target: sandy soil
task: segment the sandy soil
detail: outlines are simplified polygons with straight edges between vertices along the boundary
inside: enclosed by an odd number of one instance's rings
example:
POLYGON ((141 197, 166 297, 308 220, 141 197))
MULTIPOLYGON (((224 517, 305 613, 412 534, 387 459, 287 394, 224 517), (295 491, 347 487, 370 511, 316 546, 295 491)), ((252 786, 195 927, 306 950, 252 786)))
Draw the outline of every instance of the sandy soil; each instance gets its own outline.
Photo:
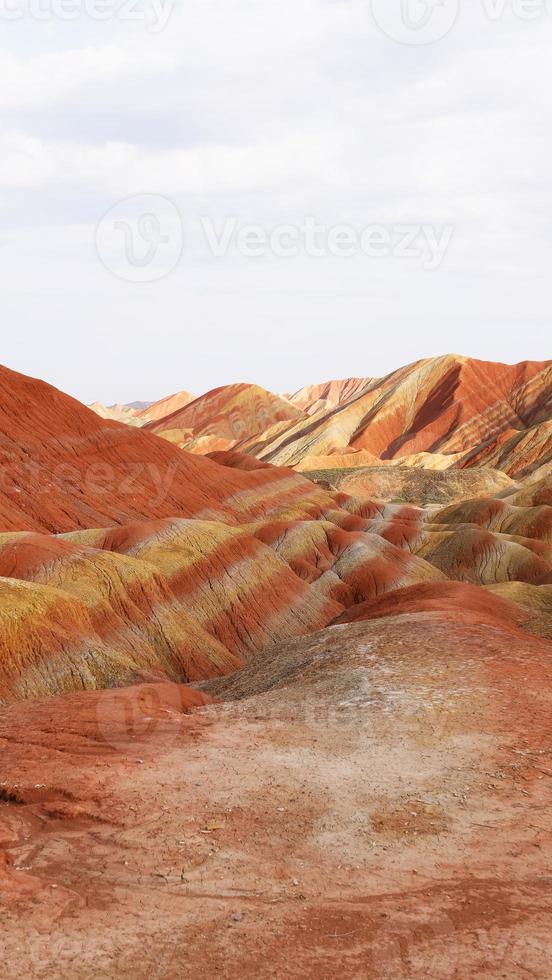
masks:
POLYGON ((0 946, 5 977, 159 980, 166 978, 333 978, 489 978, 549 977, 552 954, 552 846, 549 817, 552 790, 551 645, 543 640, 424 614, 336 627, 270 652, 227 684, 217 681, 217 696, 231 700, 183 714, 188 703, 171 684, 90 694, 9 708, 0 720, 0 946))

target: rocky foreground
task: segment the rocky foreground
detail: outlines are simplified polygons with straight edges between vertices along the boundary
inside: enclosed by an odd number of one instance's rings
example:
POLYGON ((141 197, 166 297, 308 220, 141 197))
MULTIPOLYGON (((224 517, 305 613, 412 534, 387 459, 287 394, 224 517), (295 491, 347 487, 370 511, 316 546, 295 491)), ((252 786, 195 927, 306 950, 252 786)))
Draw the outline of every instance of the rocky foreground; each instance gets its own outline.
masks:
POLYGON ((552 897, 550 811, 552 779, 551 689, 552 649, 548 642, 462 611, 403 613, 380 620, 335 627, 276 648, 232 678, 207 685, 221 703, 189 714, 187 689, 162 685, 80 695, 8 708, 0 726, 4 776, 0 817, 4 967, 8 977, 88 978, 267 977, 509 977, 549 975, 552 897))

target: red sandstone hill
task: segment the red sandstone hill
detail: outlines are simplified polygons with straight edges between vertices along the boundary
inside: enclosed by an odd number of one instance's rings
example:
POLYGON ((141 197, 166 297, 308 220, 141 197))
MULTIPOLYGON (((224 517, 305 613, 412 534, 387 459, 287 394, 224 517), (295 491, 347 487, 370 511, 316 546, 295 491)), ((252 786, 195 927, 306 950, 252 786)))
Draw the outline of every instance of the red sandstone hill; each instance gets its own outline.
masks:
POLYGON ((313 494, 313 485, 288 471, 271 468, 251 474, 219 466, 210 460, 188 454, 151 433, 99 417, 82 404, 45 383, 0 367, 0 530, 43 530, 56 532, 123 523, 130 520, 183 516, 234 522, 313 494))
POLYGON ((460 622, 467 621, 497 626, 504 630, 511 628, 517 628, 527 622, 527 613, 517 604, 473 585, 455 582, 428 582, 406 587, 353 606, 335 622, 342 624, 374 619, 425 613, 435 613, 450 622, 460 622))
POLYGON ((136 417, 140 424, 159 420, 185 407, 194 401, 196 396, 186 391, 181 391, 177 393, 163 398, 145 407, 136 413, 136 417))
POLYGON ((416 362, 380 378, 352 378, 309 386, 289 396, 279 397, 255 385, 236 384, 215 389, 195 399, 184 391, 124 420, 131 424, 146 424, 151 431, 195 453, 213 456, 216 452, 234 450, 274 464, 292 466, 300 471, 341 470, 380 465, 436 470, 486 467, 523 480, 552 459, 552 362, 524 362, 514 366, 451 355, 416 362))
MULTIPOLYGON (((349 454, 363 453, 392 465, 395 460, 404 464, 438 467, 478 465, 478 460, 487 460, 487 464, 528 475, 551 456, 549 427, 543 426, 552 414, 552 362, 525 362, 515 365, 486 362, 452 355, 417 362, 393 372, 383 379, 367 380, 363 384, 352 378, 350 390, 342 382, 338 405, 326 406, 306 419, 274 427, 262 436, 243 440, 237 449, 267 461, 301 468, 311 456, 319 457, 318 468, 334 466, 333 456, 349 454)), ((312 403, 299 395, 297 404, 312 411, 312 403)), ((330 384, 321 387, 322 397, 332 391, 330 384)))
POLYGON ((71 533, 62 537, 32 533, 0 533, 0 703, 75 690, 126 685, 144 677, 155 676, 181 682, 208 678, 237 669, 247 657, 274 643, 327 625, 344 607, 328 592, 316 588, 296 575, 289 562, 247 531, 208 521, 172 519, 71 533))
POLYGON ((334 408, 342 404, 349 402, 360 394, 371 384, 373 379, 363 378, 349 378, 342 380, 335 380, 315 385, 304 387, 294 394, 289 396, 289 400, 308 414, 312 415, 322 410, 334 408))
POLYGON ((208 392, 186 406, 147 424, 148 429, 192 451, 202 453, 229 449, 237 443, 260 435, 276 424, 283 424, 307 417, 303 411, 286 399, 267 391, 259 386, 250 384, 235 384, 221 387, 208 392))

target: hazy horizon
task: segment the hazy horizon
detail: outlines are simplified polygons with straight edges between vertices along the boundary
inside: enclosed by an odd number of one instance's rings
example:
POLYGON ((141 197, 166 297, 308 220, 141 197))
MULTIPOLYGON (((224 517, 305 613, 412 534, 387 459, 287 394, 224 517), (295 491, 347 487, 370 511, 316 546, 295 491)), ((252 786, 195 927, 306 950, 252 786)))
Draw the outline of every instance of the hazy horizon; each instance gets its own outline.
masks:
MULTIPOLYGON (((67 389, 59 389, 87 405, 101 404, 109 408, 119 405, 146 404, 153 404, 158 401, 178 394, 182 391, 187 391, 191 394, 199 397, 223 386, 234 384, 246 384, 257 385, 275 394, 283 396, 290 396, 307 387, 319 385, 334 381, 345 381, 355 378, 382 378, 395 371, 407 367, 418 360, 435 359, 446 356, 513 365, 523 362, 513 361, 499 361, 495 359, 476 358, 456 351, 449 351, 426 356, 428 358, 417 358, 409 362, 401 362, 396 364, 380 374, 365 372, 340 376, 330 376, 308 380, 295 388, 268 388, 256 379, 238 377, 230 381, 225 381, 201 390, 186 385, 172 390, 163 390, 154 397, 143 396, 139 394, 135 397, 127 400, 116 399, 109 402, 103 402, 97 397, 87 401, 79 397, 77 393, 67 389)), ((550 363, 552 358, 523 358, 522 361, 528 361, 550 363)), ((59 388, 51 379, 37 375, 37 379, 59 388)), ((12 370, 19 370, 9 365, 3 365, 12 370)), ((18 373, 27 374, 24 370, 18 373)))

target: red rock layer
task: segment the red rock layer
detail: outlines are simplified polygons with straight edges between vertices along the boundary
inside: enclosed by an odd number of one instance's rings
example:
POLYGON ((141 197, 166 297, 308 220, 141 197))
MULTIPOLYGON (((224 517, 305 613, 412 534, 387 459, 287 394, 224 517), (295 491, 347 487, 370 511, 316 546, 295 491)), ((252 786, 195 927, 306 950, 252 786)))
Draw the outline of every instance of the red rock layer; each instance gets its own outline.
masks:
POLYGON ((527 620, 527 615, 516 603, 500 597, 473 585, 456 582, 425 582, 401 589, 351 607, 336 620, 337 625, 365 620, 424 613, 434 613, 449 621, 468 621, 491 625, 507 630, 509 626, 520 628, 527 620))
POLYGON ((300 477, 274 468, 258 473, 241 472, 186 453, 149 433, 100 418, 81 404, 44 383, 0 367, 0 530, 68 531, 79 527, 108 526, 132 520, 180 516, 225 520, 228 524, 254 517, 313 495, 312 484, 300 477))
POLYGON ((239 445, 241 450, 271 462, 286 465, 301 465, 308 456, 322 457, 349 449, 365 451, 385 461, 414 456, 423 452, 451 457, 451 465, 456 464, 456 454, 469 454, 504 434, 523 431, 549 419, 552 408, 552 362, 526 362, 513 366, 480 361, 450 355, 418 362, 393 372, 385 378, 368 382, 364 388, 334 408, 304 420, 277 427, 260 439, 253 438, 239 445))
POLYGON ((276 642, 283 636, 296 636, 327 624, 342 608, 329 597, 318 593, 298 577, 285 561, 259 540, 245 531, 212 522, 175 520, 135 524, 106 530, 75 533, 69 536, 72 542, 84 541, 94 548, 129 556, 157 569, 167 582, 173 595, 197 623, 235 656, 249 655, 276 642))
POLYGON ((305 414, 290 402, 255 385, 235 384, 212 390, 185 407, 148 424, 148 429, 195 451, 205 453, 229 448, 240 441, 265 431, 274 424, 303 418, 305 414))
POLYGON ((163 398, 136 413, 136 417, 141 424, 158 420, 184 408, 195 400, 196 396, 186 391, 181 391, 177 393, 163 398))
POLYGON ((290 401, 309 415, 313 415, 320 411, 325 411, 351 401, 366 389, 373 379, 365 378, 348 378, 340 381, 336 380, 305 387, 289 397, 290 401))
POLYGON ((384 508, 382 513, 365 522, 366 529, 415 554, 441 571, 448 579, 482 585, 491 585, 512 581, 538 584, 548 581, 552 571, 552 552, 550 514, 548 507, 517 508, 509 506, 502 501, 482 500, 463 503, 436 513, 413 508, 384 508))
POLYGON ((510 495, 506 498, 511 504, 522 507, 542 506, 540 505, 552 506, 552 474, 544 476, 540 479, 530 483, 515 493, 510 495))
POLYGON ((30 698, 72 690, 125 684, 139 675, 155 674, 179 681, 199 680, 236 669, 242 661, 202 627, 172 591, 165 577, 154 567, 139 560, 93 549, 81 543, 33 533, 0 535, 0 569, 2 592, 0 607, 1 644, 0 663, 4 683, 0 683, 0 700, 10 699, 19 692, 30 698))
POLYGON ((432 518, 432 524, 453 525, 472 525, 505 535, 509 535, 532 539, 552 546, 552 506, 546 505, 522 507, 511 504, 505 500, 488 498, 479 500, 473 500, 454 505, 441 511, 432 518))
POLYGON ((552 420, 549 418, 536 425, 516 431, 510 428, 491 441, 485 443, 468 454, 458 465, 464 467, 470 467, 487 465, 503 471, 516 479, 522 479, 529 476, 544 465, 552 466, 552 420))
POLYGON ((285 559, 298 576, 310 583, 315 583, 318 591, 332 596, 347 606, 412 583, 427 580, 438 580, 444 577, 438 570, 418 557, 387 542, 377 535, 362 531, 343 530, 328 521, 265 524, 255 530, 256 536, 271 546, 279 556, 285 559))

